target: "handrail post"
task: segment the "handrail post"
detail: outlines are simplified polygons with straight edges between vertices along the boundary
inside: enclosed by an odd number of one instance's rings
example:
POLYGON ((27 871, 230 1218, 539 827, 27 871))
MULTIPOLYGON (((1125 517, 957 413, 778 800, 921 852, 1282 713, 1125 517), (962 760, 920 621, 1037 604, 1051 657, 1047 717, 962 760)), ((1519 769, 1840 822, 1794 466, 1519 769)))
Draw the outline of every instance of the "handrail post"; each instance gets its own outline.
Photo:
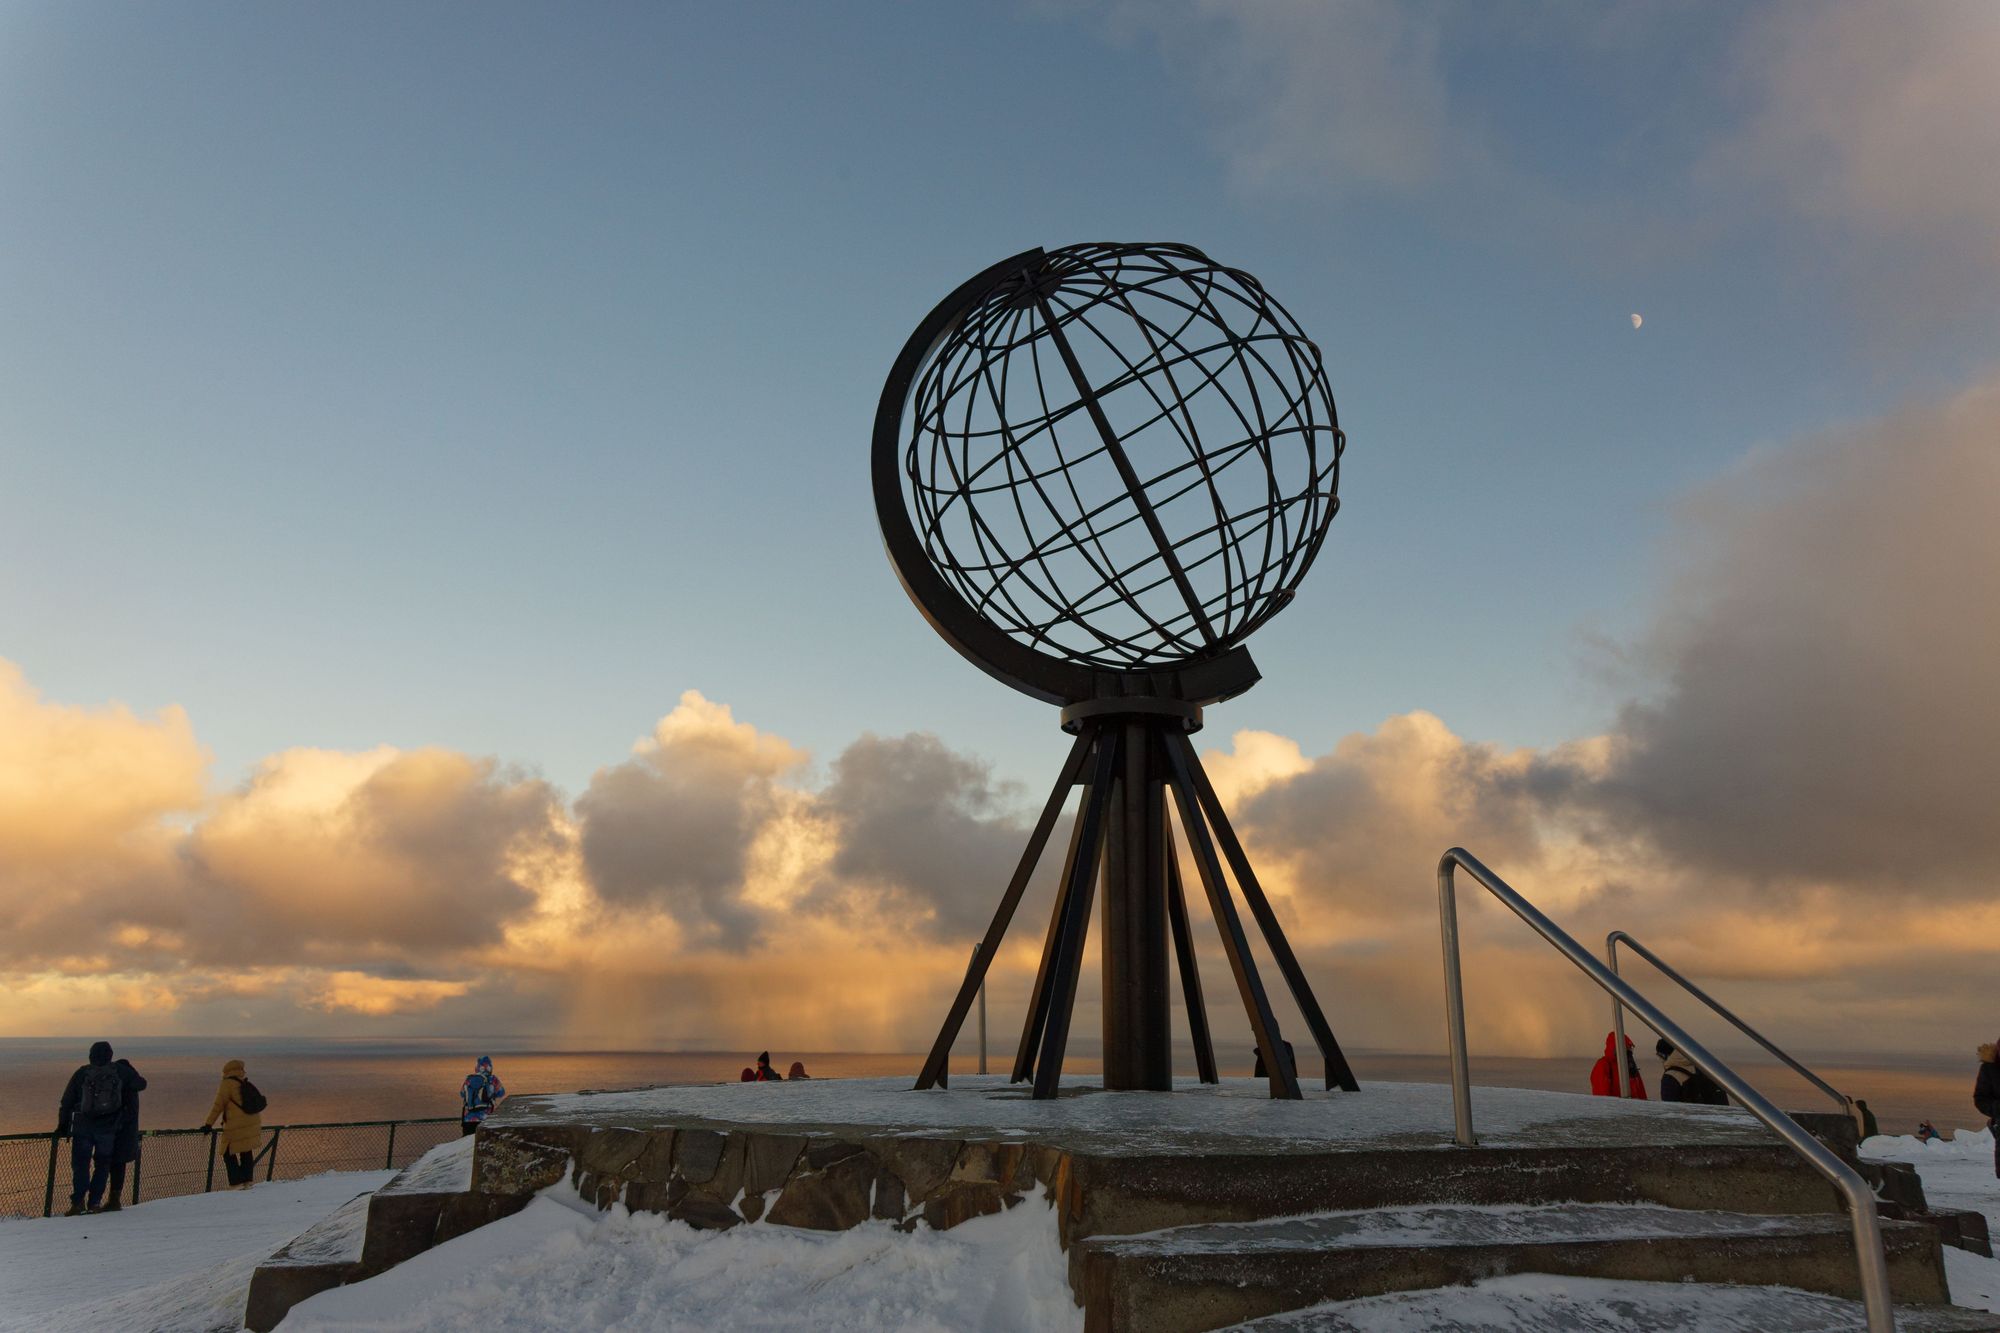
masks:
POLYGON ((388 1127, 388 1139, 384 1169, 393 1169, 393 1159, 397 1125, 397 1122, 391 1121, 388 1127))
POLYGON ((45 1219, 51 1216, 61 1136, 53 1131, 49 1134, 50 1148, 45 1189, 44 1210, 43 1215, 45 1219))
POLYGON ((207 1130, 209 1137, 209 1147, 203 1193, 213 1192, 213 1179, 219 1134, 215 1129, 207 1130))
MULTIPOLYGON (((1618 996, 1613 992, 1611 999, 1613 1021, 1614 1049, 1622 1057, 1626 1043, 1623 1015, 1624 1007, 1618 996)), ((1614 1062, 1616 1085, 1619 1098, 1629 1098, 1631 1094, 1630 1083, 1625 1060, 1617 1057, 1614 1062)), ((1607 951, 1611 971, 1615 977, 1620 975, 1617 953, 1617 940, 1621 932, 1613 931, 1607 937, 1607 951)))
POLYGON ((1447 1025, 1453 1093, 1455 1142, 1462 1147, 1476 1147, 1478 1140, 1473 1126, 1470 1097, 1469 1063, 1465 1026, 1458 926, 1455 903, 1454 862, 1451 853, 1440 861, 1437 873, 1447 1012, 1447 1025))
POLYGON ((143 1139, 135 1149, 135 1153, 131 1166, 132 1181, 131 1204, 135 1206, 140 1202, 140 1195, 143 1155, 143 1139))
POLYGON ((275 1167, 279 1142, 284 1125, 273 1128, 271 1140, 266 1150, 268 1158, 266 1179, 267 1183, 274 1179, 275 1167))

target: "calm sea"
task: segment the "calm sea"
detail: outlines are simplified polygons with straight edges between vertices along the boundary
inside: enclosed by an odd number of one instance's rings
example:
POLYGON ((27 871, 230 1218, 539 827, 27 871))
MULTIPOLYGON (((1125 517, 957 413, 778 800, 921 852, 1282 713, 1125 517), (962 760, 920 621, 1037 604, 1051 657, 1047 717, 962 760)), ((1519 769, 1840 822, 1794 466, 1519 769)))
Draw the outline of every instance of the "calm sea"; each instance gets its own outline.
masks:
MULTIPOLYGON (((138 1038, 121 1041, 112 1033, 115 1048, 150 1080, 142 1105, 145 1128, 195 1127, 209 1108, 224 1060, 240 1057, 270 1102, 266 1123, 415 1118, 458 1114, 457 1089, 478 1055, 491 1055, 510 1093, 629 1088, 667 1083, 733 1081, 756 1052, 561 1051, 534 1039, 415 1039, 389 1040, 138 1038)), ((1835 1086, 1869 1101, 1885 1132, 1912 1132, 1920 1120, 1931 1119, 1942 1129, 1982 1123, 1969 1102, 1975 1068, 1938 1062, 1879 1060, 1814 1065, 1835 1086)), ((0 1133, 45 1131, 53 1127, 60 1095, 70 1073, 85 1059, 90 1038, 0 1038, 0 1133)), ((1591 1057, 1569 1060, 1492 1057, 1472 1062, 1475 1084, 1570 1091, 1587 1090, 1591 1057)), ((914 1076, 922 1056, 906 1053, 772 1051, 780 1070, 800 1059, 816 1077, 914 1076)), ((1361 1080, 1448 1082, 1444 1057, 1357 1049, 1349 1055, 1361 1080)), ((1727 1053, 1733 1064, 1779 1104, 1792 1109, 1827 1109, 1825 1097, 1781 1066, 1727 1053)), ((1095 1072, 1098 1063, 1081 1050, 1065 1066, 1074 1073, 1095 1072)), ((1248 1075, 1248 1055, 1237 1068, 1224 1058, 1223 1073, 1248 1075)), ((1641 1062, 1649 1091, 1653 1088, 1658 1063, 1641 1062)), ((995 1048, 992 1068, 1004 1068, 1005 1057, 995 1048)), ((971 1069, 962 1047, 957 1068, 971 1069)))

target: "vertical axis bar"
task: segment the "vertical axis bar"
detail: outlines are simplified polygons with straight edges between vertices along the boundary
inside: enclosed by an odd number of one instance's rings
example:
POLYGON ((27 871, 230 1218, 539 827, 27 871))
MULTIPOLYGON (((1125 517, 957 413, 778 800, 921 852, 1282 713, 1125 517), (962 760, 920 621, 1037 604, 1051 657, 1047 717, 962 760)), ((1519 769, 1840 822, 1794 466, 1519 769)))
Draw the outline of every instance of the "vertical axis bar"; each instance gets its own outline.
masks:
MULTIPOLYGON (((1618 1098, 1630 1098, 1632 1094, 1626 1063, 1623 1057, 1625 1044, 1624 1007, 1619 997, 1614 992, 1611 999, 1613 1017, 1614 1049, 1618 1056, 1613 1060, 1615 1084, 1618 1098)), ((1610 969, 1614 976, 1620 975, 1617 948, 1617 934, 1615 930, 1607 939, 1607 949, 1610 969)))
POLYGON ((1093 897, 1103 852, 1103 826, 1113 796, 1121 739, 1117 730, 1107 727, 1100 732, 1095 769, 1087 801, 1078 820, 1079 833, 1054 975, 1051 979, 1048 1016, 1034 1079, 1034 1099, 1049 1100, 1057 1095, 1071 1019, 1082 952, 1087 938, 1093 897))
POLYGON ((1201 986, 1177 852, 1170 828, 1165 829, 1169 916, 1199 1080, 1205 1084, 1218 1084, 1219 1080, 1201 986))
POLYGON ((213 1186, 213 1178, 218 1138, 217 1132, 212 1129, 208 1131, 209 1137, 209 1148, 204 1187, 204 1192, 212 1192, 213 1186))
POLYGON ((1190 777, 1231 869, 1277 965, 1324 1059, 1326 1088, 1338 1086, 1347 1091, 1358 1091, 1358 1084, 1295 955, 1214 790, 1187 736, 1178 734, 1170 739, 1190 777))
POLYGON ((140 1201, 141 1180, 143 1156, 143 1140, 136 1151, 132 1164, 132 1180, 131 1203, 136 1206, 140 1201))
POLYGON ((1107 814, 1102 884, 1102 1019, 1104 1087, 1108 1090, 1171 1091, 1170 962, 1164 859, 1164 799, 1155 752, 1160 748, 1155 724, 1132 717, 1118 722, 1122 748, 1107 814))
POLYGON ((391 1121, 388 1127, 388 1140, 385 1155, 385 1170, 393 1168, 393 1160, 397 1125, 396 1121, 391 1121))
POLYGON ((1230 896, 1211 835, 1203 819, 1189 773, 1184 738, 1176 738, 1166 746, 1172 787, 1182 816, 1182 821, 1243 1003, 1266 1069, 1272 1098, 1298 1099, 1302 1097, 1292 1064, 1285 1059, 1277 1023, 1251 957, 1248 942, 1230 896))
POLYGON ((997 952, 1078 774, 1082 769, 1089 742, 1081 733, 1074 743, 985 934, 975 954, 974 964, 963 981, 915 1085, 919 1091, 942 1081, 947 1071, 950 1053, 975 993, 983 995, 984 979, 991 960, 997 952))
POLYGON ((982 1075, 988 1074, 988 1021, 986 983, 982 975, 978 995, 978 1027, 979 1057, 978 1072, 982 1075))
POLYGON ((268 1158, 266 1179, 267 1183, 274 1179, 275 1165, 277 1158, 277 1150, 282 1132, 283 1125, 273 1129, 271 1141, 267 1148, 268 1158))

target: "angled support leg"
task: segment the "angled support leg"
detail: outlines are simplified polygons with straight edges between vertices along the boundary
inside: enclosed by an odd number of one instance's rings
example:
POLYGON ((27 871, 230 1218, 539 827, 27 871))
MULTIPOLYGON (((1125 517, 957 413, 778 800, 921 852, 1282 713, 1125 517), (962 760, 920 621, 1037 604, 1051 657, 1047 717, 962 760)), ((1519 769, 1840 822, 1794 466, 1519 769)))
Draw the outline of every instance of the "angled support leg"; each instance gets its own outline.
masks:
POLYGON ((1169 827, 1166 857, 1169 917, 1199 1080, 1207 1085, 1219 1083, 1193 942, 1177 855, 1169 827))
POLYGON ((1121 740, 1117 731, 1106 727, 1101 732, 1089 792, 1078 821, 1078 837, 1073 849, 1063 922, 1048 997, 1048 1008, 1040 1055, 1034 1071, 1034 1099, 1045 1100, 1057 1096, 1078 978, 1102 857, 1104 824, 1115 790, 1121 740))
POLYGON ((1240 888, 1296 1003, 1324 1058, 1326 1087, 1358 1091, 1357 1082, 1239 842, 1219 800, 1188 739, 1182 734, 1168 740, 1179 758, 1179 768, 1188 774, 1195 792, 1240 888))
POLYGON ((1192 751, 1183 738, 1170 738, 1166 747, 1170 778, 1185 830, 1241 998, 1268 1075, 1272 1098, 1301 1099, 1295 1071, 1284 1057, 1279 1030, 1257 972, 1242 925, 1231 898, 1213 840, 1200 810, 1188 763, 1192 751))
POLYGON ((920 1090, 945 1082, 950 1051, 1004 936, 1069 794, 1084 765, 1089 746, 1088 738, 1079 735, 1064 765, 984 937, 972 968, 968 971, 914 1087, 920 1090))
MULTIPOLYGON (((1086 774, 1076 820, 1073 826, 1038 966, 1009 1083, 1028 1081, 1034 1077, 1037 1057, 1050 1010, 1050 997, 1055 978, 1058 950, 1071 899, 1071 890, 1083 835, 1084 814, 1093 800, 1092 786, 1086 774)), ((1080 734, 1072 755, 1082 765, 1098 735, 1088 728, 1080 734)))

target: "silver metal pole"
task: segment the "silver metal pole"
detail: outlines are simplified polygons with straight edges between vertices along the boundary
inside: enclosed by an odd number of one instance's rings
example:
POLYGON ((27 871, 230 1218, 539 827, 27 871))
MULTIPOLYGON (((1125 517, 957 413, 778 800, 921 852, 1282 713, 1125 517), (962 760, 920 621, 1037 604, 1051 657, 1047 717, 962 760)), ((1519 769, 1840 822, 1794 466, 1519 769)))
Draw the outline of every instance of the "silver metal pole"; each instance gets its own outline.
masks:
POLYGON ((1448 1040, 1450 1048, 1456 1142, 1463 1147, 1475 1147, 1478 1141, 1473 1126, 1470 1098, 1469 1062, 1466 1041, 1458 927, 1455 903, 1452 852, 1448 852, 1438 868, 1438 885, 1444 969, 1448 1040))
MULTIPOLYGON (((1625 1008, 1615 992, 1611 998, 1613 1022, 1614 1048, 1621 1056, 1625 1050, 1626 1038, 1623 1017, 1625 1008)), ((1626 1062, 1621 1058, 1615 1061, 1615 1077, 1619 1097, 1628 1099, 1631 1095, 1626 1062)), ((1615 943, 1607 943, 1610 967, 1614 975, 1618 975, 1618 964, 1615 943)))
MULTIPOLYGON (((1613 973, 1618 973, 1617 948, 1621 941, 1696 999, 1723 1018, 1773 1056, 1818 1088, 1845 1112, 1851 1111, 1851 1099, 1774 1044, 1738 1016, 1684 976, 1624 930, 1613 930, 1607 937, 1607 948, 1613 973)), ((1614 1014, 1620 1008, 1614 997, 1614 1014)))
POLYGON ((1461 988, 1458 977, 1454 868, 1462 865, 1478 882, 1602 988, 1684 1052, 1698 1067, 1827 1178, 1842 1195, 1849 1211, 1869 1333, 1895 1333, 1883 1239, 1873 1191, 1865 1180, 1600 961, 1466 850, 1455 847, 1445 851, 1438 865, 1441 933, 1445 941, 1448 1023, 1453 1044, 1454 1106, 1462 1144, 1466 1144, 1471 1127, 1461 988))
MULTIPOLYGON (((986 981, 982 974, 978 994, 978 1031, 979 1048, 978 1072, 982 1075, 988 1074, 987 1049, 987 1014, 986 981)), ((982 947, 976 943, 973 947, 973 955, 976 963, 982 947)))

